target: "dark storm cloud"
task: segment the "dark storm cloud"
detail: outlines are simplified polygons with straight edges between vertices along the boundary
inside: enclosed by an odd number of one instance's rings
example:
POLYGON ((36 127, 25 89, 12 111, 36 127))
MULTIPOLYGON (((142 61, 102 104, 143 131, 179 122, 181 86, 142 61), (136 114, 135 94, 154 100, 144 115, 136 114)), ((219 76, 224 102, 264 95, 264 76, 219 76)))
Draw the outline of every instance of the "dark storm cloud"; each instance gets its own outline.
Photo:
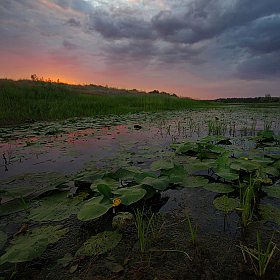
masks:
POLYGON ((280 44, 280 0, 238 0, 234 1, 218 0, 191 0, 189 1, 171 1, 170 9, 162 10, 149 17, 145 17, 140 10, 129 11, 128 9, 118 8, 107 10, 99 8, 90 13, 87 27, 90 32, 97 32, 110 44, 105 47, 111 58, 116 55, 147 59, 152 56, 155 60, 168 63, 180 63, 201 64, 205 60, 213 61, 214 57, 199 58, 209 44, 216 44, 222 52, 227 53, 230 48, 240 56, 236 57, 231 55, 230 59, 237 59, 230 62, 237 65, 235 75, 242 79, 260 79, 269 75, 274 76, 279 73, 278 67, 280 44), (141 52, 138 46, 144 48, 141 52), (178 3, 182 6, 179 10, 178 3), (140 43, 144 40, 145 44, 140 43))
POLYGON ((74 19, 75 18, 71 18, 65 22, 67 23, 65 24, 72 26, 80 27, 81 26, 81 22, 74 19))
POLYGON ((114 10, 110 12, 105 10, 98 9, 92 12, 89 17, 89 30, 94 30, 101 34, 104 38, 111 39, 121 39, 125 38, 136 39, 147 39, 153 37, 153 32, 151 32, 150 23, 142 19, 137 17, 133 12, 126 9, 124 10, 114 10))
POLYGON ((79 48, 79 46, 68 41, 69 40, 64 40, 62 44, 64 48, 66 48, 68 50, 75 50, 79 48))
POLYGON ((276 54, 266 54, 261 56, 257 56, 249 58, 244 61, 237 66, 237 72, 236 76, 241 79, 248 80, 255 80, 268 78, 269 79, 278 78, 279 80, 280 74, 280 53, 276 54))
POLYGON ((230 47, 238 47, 245 48, 257 55, 264 53, 279 52, 280 48, 280 15, 273 15, 268 17, 264 17, 256 20, 244 27, 242 27, 238 30, 230 34, 231 38, 231 42, 229 44, 230 47))

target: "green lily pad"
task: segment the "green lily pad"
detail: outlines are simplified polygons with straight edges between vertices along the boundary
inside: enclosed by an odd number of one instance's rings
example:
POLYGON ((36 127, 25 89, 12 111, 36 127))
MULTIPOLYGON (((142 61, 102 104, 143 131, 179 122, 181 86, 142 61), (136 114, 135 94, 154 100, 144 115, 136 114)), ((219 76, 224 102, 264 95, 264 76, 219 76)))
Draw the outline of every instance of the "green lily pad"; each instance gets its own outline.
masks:
MULTIPOLYGON (((131 187, 126 187, 115 190, 112 192, 117 196, 115 197, 120 199, 122 204, 127 205, 129 205, 138 201, 144 197, 146 193, 146 190, 139 185, 131 187)), ((146 177, 149 178, 151 177, 146 177)))
POLYGON ((156 189, 163 190, 164 190, 168 187, 170 182, 168 178, 169 177, 162 177, 158 178, 146 177, 142 182, 142 184, 145 184, 151 186, 156 189))
POLYGON ((223 195, 223 196, 215 198, 213 202, 213 206, 214 205, 216 209, 221 210, 227 212, 236 208, 239 206, 239 202, 235 199, 233 198, 229 198, 225 195, 223 195))
POLYGON ((280 174, 278 170, 272 166, 266 166, 268 167, 264 167, 262 170, 266 173, 270 175, 272 175, 276 177, 279 177, 280 174))
POLYGON ((2 198, 9 199, 19 198, 22 196, 24 197, 34 192, 38 189, 38 186, 30 185, 32 186, 20 186, 9 188, 7 188, 3 189, 4 193, 0 193, 0 197, 2 198))
POLYGON ((37 236, 36 238, 32 238, 32 239, 29 238, 25 240, 25 241, 15 245, 10 246, 5 254, 0 257, 0 265, 3 264, 7 262, 15 263, 33 260, 35 258, 41 255, 45 250, 48 244, 48 238, 45 236, 37 236))
POLYGON ((154 171, 155 171, 162 169, 171 169, 175 166, 174 165, 170 160, 164 159, 161 159, 157 160, 150 165, 150 169, 154 171))
POLYGON ((232 186, 226 184, 220 183, 210 183, 208 184, 204 186, 203 185, 204 189, 214 192, 221 193, 229 193, 235 190, 234 189, 232 186))
POLYGON ((280 186, 278 185, 273 185, 271 186, 266 186, 264 190, 267 194, 273 197, 278 198, 280 199, 280 186))
POLYGON ((133 180, 135 175, 135 173, 126 169, 118 169, 114 174, 115 177, 121 180, 133 180))
POLYGON ((184 187, 191 187, 191 188, 204 186, 208 184, 209 180, 201 176, 191 176, 184 179, 184 181, 180 184, 184 187))
POLYGON ((15 263, 20 262, 29 261, 41 255, 45 250, 48 244, 56 242, 60 237, 68 232, 68 228, 62 229, 60 224, 56 226, 47 226, 37 229, 33 229, 32 231, 28 231, 26 234, 15 237, 11 242, 12 245, 7 249, 5 254, 0 257, 0 264, 7 262, 15 263))
POLYGON ((0 231, 0 249, 2 249, 2 248, 5 244, 7 240, 8 236, 7 238, 7 234, 2 231, 0 231))
POLYGON ((109 199, 104 198, 104 196, 102 195, 97 197, 96 197, 85 203, 79 212, 77 216, 79 220, 85 221, 97 218, 101 216, 107 212, 107 211, 113 207, 113 204, 111 200, 109 199))
POLYGON ((260 213, 263 217, 263 218, 271 220, 269 219, 271 219, 275 220, 278 224, 279 226, 280 224, 280 209, 279 209, 272 205, 271 204, 265 205, 260 204, 259 207, 260 213))
POLYGON ((260 164, 258 163, 247 160, 243 159, 245 160, 237 160, 233 162, 229 167, 235 170, 240 171, 238 170, 252 171, 260 167, 260 164))
POLYGON ((30 213, 29 218, 36 221, 60 221, 65 219, 69 217, 73 214, 77 214, 82 206, 82 202, 80 200, 72 199, 68 199, 67 196, 68 192, 59 192, 44 198, 40 202, 40 206, 34 209, 31 209, 30 213))
POLYGON ((147 172, 143 172, 138 174, 134 176, 136 177, 134 178, 135 180, 138 184, 142 183, 143 180, 147 177, 157 178, 157 176, 155 174, 147 172))
POLYGON ((84 255, 90 256, 99 255, 111 250, 117 246, 120 241, 122 237, 122 234, 117 231, 105 231, 93 236, 85 242, 84 242, 82 247, 76 252, 75 256, 84 255))
POLYGON ((104 178, 97 179, 93 181, 90 187, 93 191, 98 191, 97 189, 98 185, 105 185, 109 186, 111 190, 118 188, 120 184, 119 181, 113 179, 108 177, 104 177, 104 178))

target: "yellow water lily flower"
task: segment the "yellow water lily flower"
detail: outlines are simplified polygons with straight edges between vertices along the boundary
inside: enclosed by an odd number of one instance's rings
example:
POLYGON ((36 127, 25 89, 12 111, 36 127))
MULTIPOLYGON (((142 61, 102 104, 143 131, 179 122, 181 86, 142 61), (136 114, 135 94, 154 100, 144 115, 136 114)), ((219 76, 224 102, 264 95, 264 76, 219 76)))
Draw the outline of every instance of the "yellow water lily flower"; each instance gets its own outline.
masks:
POLYGON ((244 158, 244 160, 248 160, 248 158, 244 158))
POLYGON ((114 207, 120 205, 121 204, 121 200, 117 198, 116 197, 113 201, 113 205, 114 207))

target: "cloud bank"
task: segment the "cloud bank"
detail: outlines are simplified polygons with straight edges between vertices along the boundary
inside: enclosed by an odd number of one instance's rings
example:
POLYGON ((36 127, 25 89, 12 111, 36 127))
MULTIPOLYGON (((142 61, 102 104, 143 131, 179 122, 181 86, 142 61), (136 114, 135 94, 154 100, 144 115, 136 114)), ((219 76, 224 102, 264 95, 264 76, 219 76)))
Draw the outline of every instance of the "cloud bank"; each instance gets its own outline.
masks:
POLYGON ((196 90, 199 95, 204 91, 214 91, 218 94, 232 95, 233 90, 231 87, 239 81, 241 86, 236 86, 236 93, 243 87, 243 94, 251 95, 266 88, 273 94, 277 93, 276 89, 279 84, 280 64, 280 0, 189 0, 185 1, 177 0, 162 1, 154 0, 117 0, 113 1, 99 0, 94 1, 76 0, 15 0, 0 2, 0 33, 1 39, 0 50, 8 55, 16 55, 23 54, 45 62, 47 66, 61 63, 60 70, 73 75, 75 71, 64 67, 70 64, 88 80, 93 72, 95 80, 108 78, 107 83, 114 83, 118 80, 125 84, 134 81, 135 85, 143 83, 147 88, 160 83, 183 92, 183 88, 196 90))

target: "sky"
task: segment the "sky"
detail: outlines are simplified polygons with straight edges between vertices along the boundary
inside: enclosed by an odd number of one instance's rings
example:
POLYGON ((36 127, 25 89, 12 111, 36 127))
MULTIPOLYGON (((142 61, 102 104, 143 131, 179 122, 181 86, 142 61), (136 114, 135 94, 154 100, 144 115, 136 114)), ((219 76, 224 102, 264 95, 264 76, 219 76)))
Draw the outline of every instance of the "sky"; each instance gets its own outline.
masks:
POLYGON ((143 90, 147 91, 157 90, 197 99, 212 99, 234 97, 252 97, 269 95, 280 97, 280 0, 0 0, 0 78, 17 79, 30 79, 32 74, 42 77, 74 84, 93 84, 119 88, 143 90))

